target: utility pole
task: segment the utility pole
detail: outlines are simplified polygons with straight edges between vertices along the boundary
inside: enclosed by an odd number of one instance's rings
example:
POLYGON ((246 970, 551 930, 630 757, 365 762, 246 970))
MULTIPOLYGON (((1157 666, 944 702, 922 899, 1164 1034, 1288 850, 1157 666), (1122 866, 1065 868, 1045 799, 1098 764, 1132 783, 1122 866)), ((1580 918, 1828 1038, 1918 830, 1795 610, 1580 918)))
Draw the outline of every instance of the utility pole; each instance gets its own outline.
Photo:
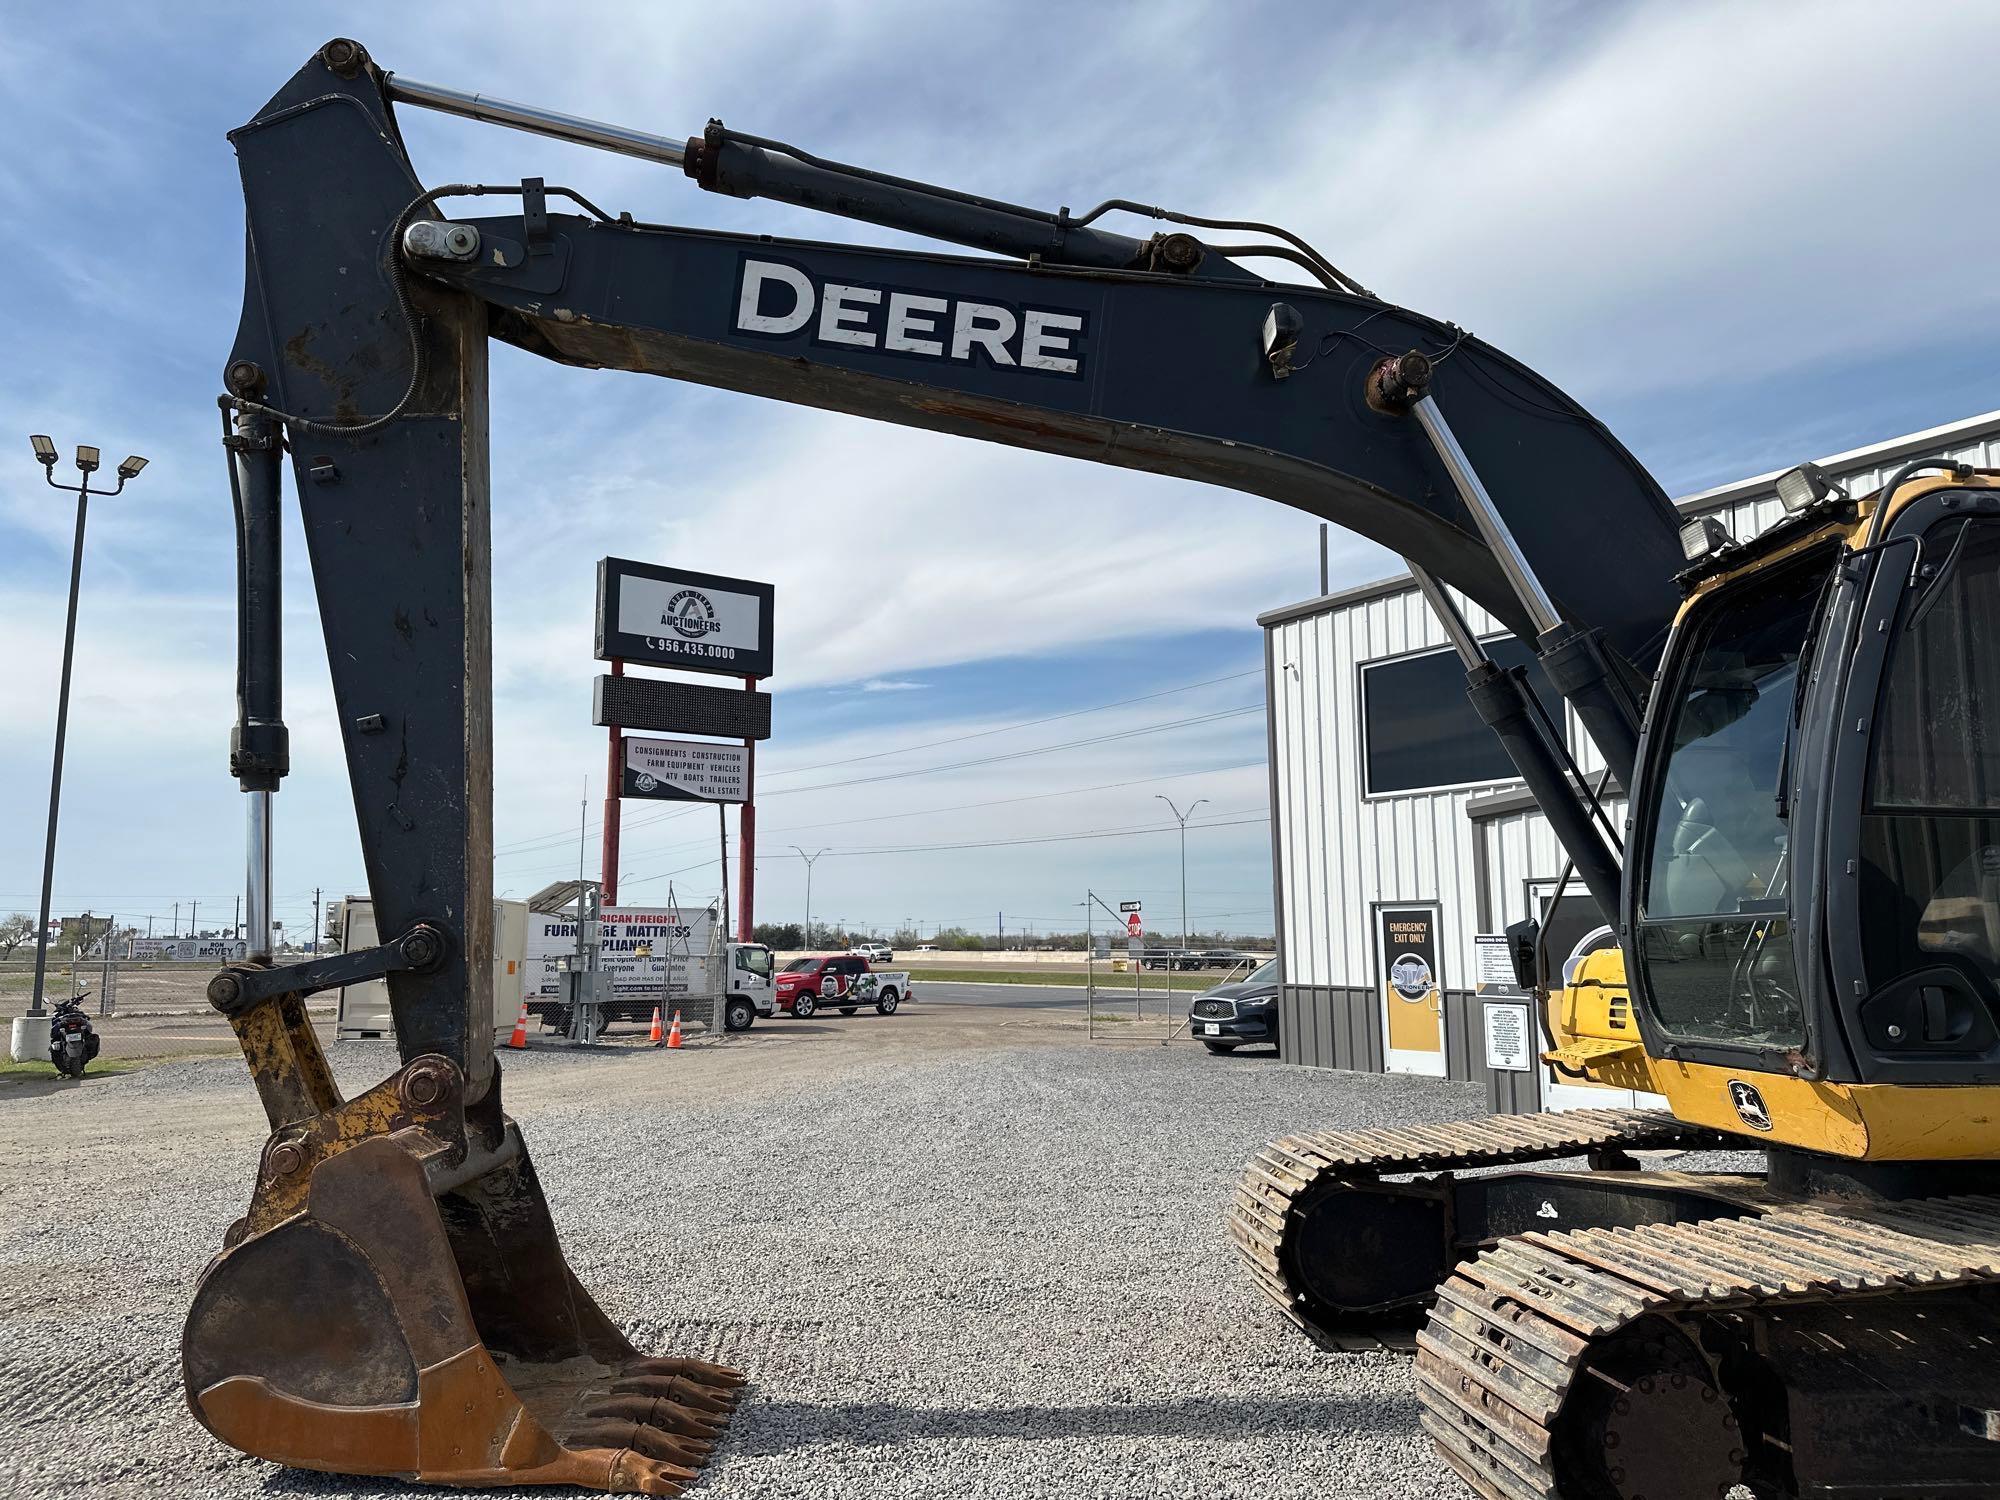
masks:
POLYGON ((199 938, 198 917, 198 898, 192 898, 190 904, 190 936, 199 938))
POLYGON ((996 916, 998 943, 1000 952, 1006 951, 1004 921, 1004 912, 997 912, 996 916))
POLYGON ((179 906, 180 904, 177 899, 174 903, 173 921, 174 931, 174 937, 177 939, 181 936, 178 919, 179 906))
POLYGON ((147 936, 149 940, 153 937, 153 917, 149 914, 147 920, 147 936))
POLYGON ((235 906, 233 911, 231 936, 232 940, 241 937, 241 893, 235 897, 235 906))
POLYGON ((730 886, 729 878, 726 803, 717 802, 720 867, 721 874, 719 903, 717 909, 717 927, 726 940, 729 924, 730 886))
POLYGON ((314 911, 311 952, 316 955, 320 952, 321 932, 321 889, 316 886, 314 894, 314 911))
POLYGON ((1197 807, 1210 799, 1202 798, 1192 803, 1185 813, 1181 812, 1171 799, 1162 794, 1156 794, 1156 799, 1166 801, 1173 812, 1180 827, 1181 849, 1181 903, 1183 936, 1182 947, 1185 951, 1189 945, 1189 931, 1186 872, 1186 838, 1187 822, 1197 807))
MULTIPOLYGON (((43 466, 45 481, 50 487, 78 495, 49 802, 34 981, 28 1016, 45 1016, 44 991, 52 885, 78 605, 91 475, 100 468, 100 452, 94 447, 79 445, 75 452, 75 465, 82 477, 77 485, 59 484, 52 478, 58 452, 48 435, 32 435, 31 440, 36 460, 43 466)), ((116 496, 146 466, 147 460, 134 454, 116 468, 117 486, 109 492, 96 491, 102 497, 116 496)))
POLYGON ((823 848, 808 857, 800 846, 793 845, 794 850, 804 861, 806 868, 805 923, 804 946, 809 950, 814 947, 811 917, 811 897, 813 865, 817 859, 828 851, 823 848))

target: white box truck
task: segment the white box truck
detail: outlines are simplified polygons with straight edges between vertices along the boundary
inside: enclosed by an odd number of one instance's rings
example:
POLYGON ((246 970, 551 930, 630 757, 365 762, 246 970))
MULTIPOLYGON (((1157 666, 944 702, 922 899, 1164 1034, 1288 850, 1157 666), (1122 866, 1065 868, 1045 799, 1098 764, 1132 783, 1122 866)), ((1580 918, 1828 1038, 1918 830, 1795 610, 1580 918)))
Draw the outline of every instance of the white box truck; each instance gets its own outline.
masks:
MULTIPOLYGON (((687 1019, 709 1022, 720 1012, 728 1029, 738 1031, 776 1013, 770 950, 761 944, 728 941, 718 926, 714 908, 619 907, 601 911, 598 956, 601 990, 608 988, 610 999, 600 1007, 604 1023, 648 1021, 656 1006, 668 1015, 679 1008, 687 1019)), ((534 1014, 555 1030, 568 1030, 567 986, 561 962, 579 951, 575 918, 534 912, 529 914, 526 959, 519 994, 534 1014)))
MULTIPOLYGON (((523 901, 499 900, 494 901, 493 1025, 497 1036, 511 1034, 523 996, 522 989, 530 912, 523 901)), ((380 977, 343 987, 339 993, 336 1037, 343 1039, 393 1036, 393 1024, 386 981, 380 977)), ((370 897, 349 896, 334 904, 333 918, 340 953, 352 952, 380 945, 370 897)))

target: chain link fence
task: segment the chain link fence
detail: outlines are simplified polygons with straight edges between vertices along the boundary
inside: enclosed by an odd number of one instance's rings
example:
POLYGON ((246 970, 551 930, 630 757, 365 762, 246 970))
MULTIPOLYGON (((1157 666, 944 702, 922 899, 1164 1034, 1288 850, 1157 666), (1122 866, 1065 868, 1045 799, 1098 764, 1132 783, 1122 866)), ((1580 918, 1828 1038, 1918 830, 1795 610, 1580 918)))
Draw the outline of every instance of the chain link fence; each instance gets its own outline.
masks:
MULTIPOLYGON (((44 998, 51 1003, 88 994, 87 1008, 100 1015, 209 1014, 206 987, 219 966, 209 962, 149 962, 102 956, 59 959, 51 952, 44 979, 44 998)), ((33 996, 35 962, 31 952, 24 959, 18 955, 0 962, 0 1014, 17 1015, 27 1012, 33 996)))

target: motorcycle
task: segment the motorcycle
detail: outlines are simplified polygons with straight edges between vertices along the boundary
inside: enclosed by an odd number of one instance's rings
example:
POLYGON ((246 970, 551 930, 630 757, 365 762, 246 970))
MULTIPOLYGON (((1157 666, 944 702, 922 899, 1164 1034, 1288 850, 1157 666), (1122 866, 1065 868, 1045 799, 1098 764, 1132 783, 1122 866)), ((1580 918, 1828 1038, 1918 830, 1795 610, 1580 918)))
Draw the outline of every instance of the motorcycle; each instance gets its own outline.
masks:
POLYGON ((84 993, 57 1003, 51 1014, 50 1059, 60 1075, 81 1079, 89 1062, 97 1057, 102 1042, 81 1006, 91 993, 84 993))

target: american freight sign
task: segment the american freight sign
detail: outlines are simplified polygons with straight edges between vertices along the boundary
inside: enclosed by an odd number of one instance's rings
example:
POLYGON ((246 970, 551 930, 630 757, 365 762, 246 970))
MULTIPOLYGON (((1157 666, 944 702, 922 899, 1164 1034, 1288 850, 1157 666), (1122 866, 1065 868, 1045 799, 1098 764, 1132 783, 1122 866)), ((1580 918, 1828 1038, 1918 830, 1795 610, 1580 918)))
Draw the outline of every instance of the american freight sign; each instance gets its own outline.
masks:
POLYGON ((628 797, 734 803, 745 802, 748 790, 748 747, 709 741, 629 737, 624 738, 623 795, 628 797))
POLYGON ((773 585, 608 557, 599 562, 595 651, 598 659, 640 662, 686 670, 759 678, 771 675, 773 585))

